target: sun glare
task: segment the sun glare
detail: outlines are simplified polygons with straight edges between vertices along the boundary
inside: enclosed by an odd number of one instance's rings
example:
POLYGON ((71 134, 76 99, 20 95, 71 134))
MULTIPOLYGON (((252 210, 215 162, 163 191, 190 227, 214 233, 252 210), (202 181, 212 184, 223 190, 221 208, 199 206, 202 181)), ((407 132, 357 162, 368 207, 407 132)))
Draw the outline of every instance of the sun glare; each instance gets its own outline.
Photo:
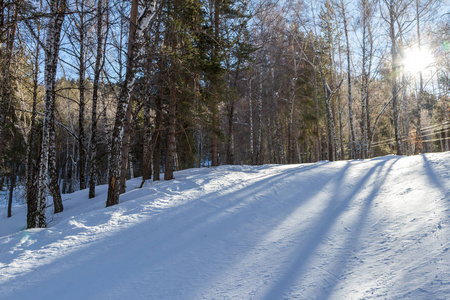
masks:
POLYGON ((430 50, 425 48, 420 49, 416 48, 412 48, 414 49, 409 49, 405 51, 404 55, 403 64, 406 72, 414 75, 428 68, 432 65, 434 61, 434 57, 430 50))

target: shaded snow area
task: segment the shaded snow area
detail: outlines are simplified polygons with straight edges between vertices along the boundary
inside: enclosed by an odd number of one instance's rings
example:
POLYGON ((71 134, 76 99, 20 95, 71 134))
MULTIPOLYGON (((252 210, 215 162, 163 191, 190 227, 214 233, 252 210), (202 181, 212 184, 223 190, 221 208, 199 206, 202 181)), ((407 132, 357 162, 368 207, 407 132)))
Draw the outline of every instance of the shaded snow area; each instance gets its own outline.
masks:
POLYGON ((18 205, 13 208, 13 218, 6 219, 6 208, 2 208, 0 223, 0 299, 268 299, 450 299, 450 152, 406 157, 389 156, 368 160, 333 162, 297 165, 233 166, 186 170, 175 173, 176 179, 169 182, 148 182, 139 190, 140 179, 128 180, 128 192, 121 196, 119 205, 105 209, 107 186, 99 186, 97 198, 88 199, 86 190, 64 196, 65 212, 55 215, 48 210, 49 227, 45 229, 23 230, 26 220, 26 206, 18 205))

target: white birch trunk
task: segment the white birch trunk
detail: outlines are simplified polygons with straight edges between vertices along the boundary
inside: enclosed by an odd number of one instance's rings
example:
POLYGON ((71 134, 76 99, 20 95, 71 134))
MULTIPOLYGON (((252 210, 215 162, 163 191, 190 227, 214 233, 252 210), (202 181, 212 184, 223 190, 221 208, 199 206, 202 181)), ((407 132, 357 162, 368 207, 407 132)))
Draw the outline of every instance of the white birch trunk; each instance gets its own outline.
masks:
MULTIPOLYGON (((49 157, 50 151, 54 151, 54 140, 52 136, 54 129, 55 90, 57 65, 60 43, 60 36, 66 9, 66 4, 65 0, 52 0, 50 4, 50 9, 51 15, 48 24, 46 46, 45 50, 46 54, 45 61, 45 73, 44 77, 45 83, 45 110, 43 124, 43 133, 41 155, 39 168, 38 187, 37 211, 32 214, 34 219, 34 227, 42 228, 46 226, 46 216, 47 182, 49 163, 49 157)), ((53 164, 53 157, 50 162, 53 164)))

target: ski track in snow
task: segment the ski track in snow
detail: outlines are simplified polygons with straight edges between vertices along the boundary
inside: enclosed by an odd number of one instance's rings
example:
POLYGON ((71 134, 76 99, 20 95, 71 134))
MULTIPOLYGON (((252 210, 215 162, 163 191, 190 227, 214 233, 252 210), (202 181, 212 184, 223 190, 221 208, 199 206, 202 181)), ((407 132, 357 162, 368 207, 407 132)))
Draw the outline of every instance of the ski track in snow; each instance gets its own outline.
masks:
POLYGON ((107 186, 97 187, 97 198, 88 199, 86 190, 63 196, 65 211, 56 215, 48 211, 49 226, 45 229, 22 230, 27 221, 25 205, 13 207, 13 218, 0 217, 0 299, 320 299, 448 299, 450 292, 450 152, 407 157, 387 156, 374 159, 295 165, 229 166, 207 169, 193 169, 175 172, 176 179, 168 182, 148 182, 139 190, 140 179, 128 180, 127 193, 121 196, 119 205, 105 209, 107 186))

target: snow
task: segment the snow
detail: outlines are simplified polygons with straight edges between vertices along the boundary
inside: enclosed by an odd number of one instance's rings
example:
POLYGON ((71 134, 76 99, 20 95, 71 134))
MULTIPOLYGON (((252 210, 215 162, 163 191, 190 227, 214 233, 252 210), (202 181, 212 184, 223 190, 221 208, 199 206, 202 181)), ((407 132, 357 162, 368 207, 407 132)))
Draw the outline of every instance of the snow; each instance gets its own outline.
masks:
POLYGON ((45 229, 23 230, 26 223, 26 205, 14 205, 12 218, 7 219, 4 207, 0 220, 0 299, 297 299, 447 299, 450 294, 450 152, 407 157, 389 156, 374 159, 295 165, 235 166, 184 170, 175 173, 176 179, 168 182, 148 182, 139 190, 140 178, 128 181, 127 193, 121 195, 120 204, 105 209, 107 186, 97 187, 97 198, 89 199, 87 190, 63 196, 65 211, 54 216, 50 207, 48 212, 49 226, 45 229))

